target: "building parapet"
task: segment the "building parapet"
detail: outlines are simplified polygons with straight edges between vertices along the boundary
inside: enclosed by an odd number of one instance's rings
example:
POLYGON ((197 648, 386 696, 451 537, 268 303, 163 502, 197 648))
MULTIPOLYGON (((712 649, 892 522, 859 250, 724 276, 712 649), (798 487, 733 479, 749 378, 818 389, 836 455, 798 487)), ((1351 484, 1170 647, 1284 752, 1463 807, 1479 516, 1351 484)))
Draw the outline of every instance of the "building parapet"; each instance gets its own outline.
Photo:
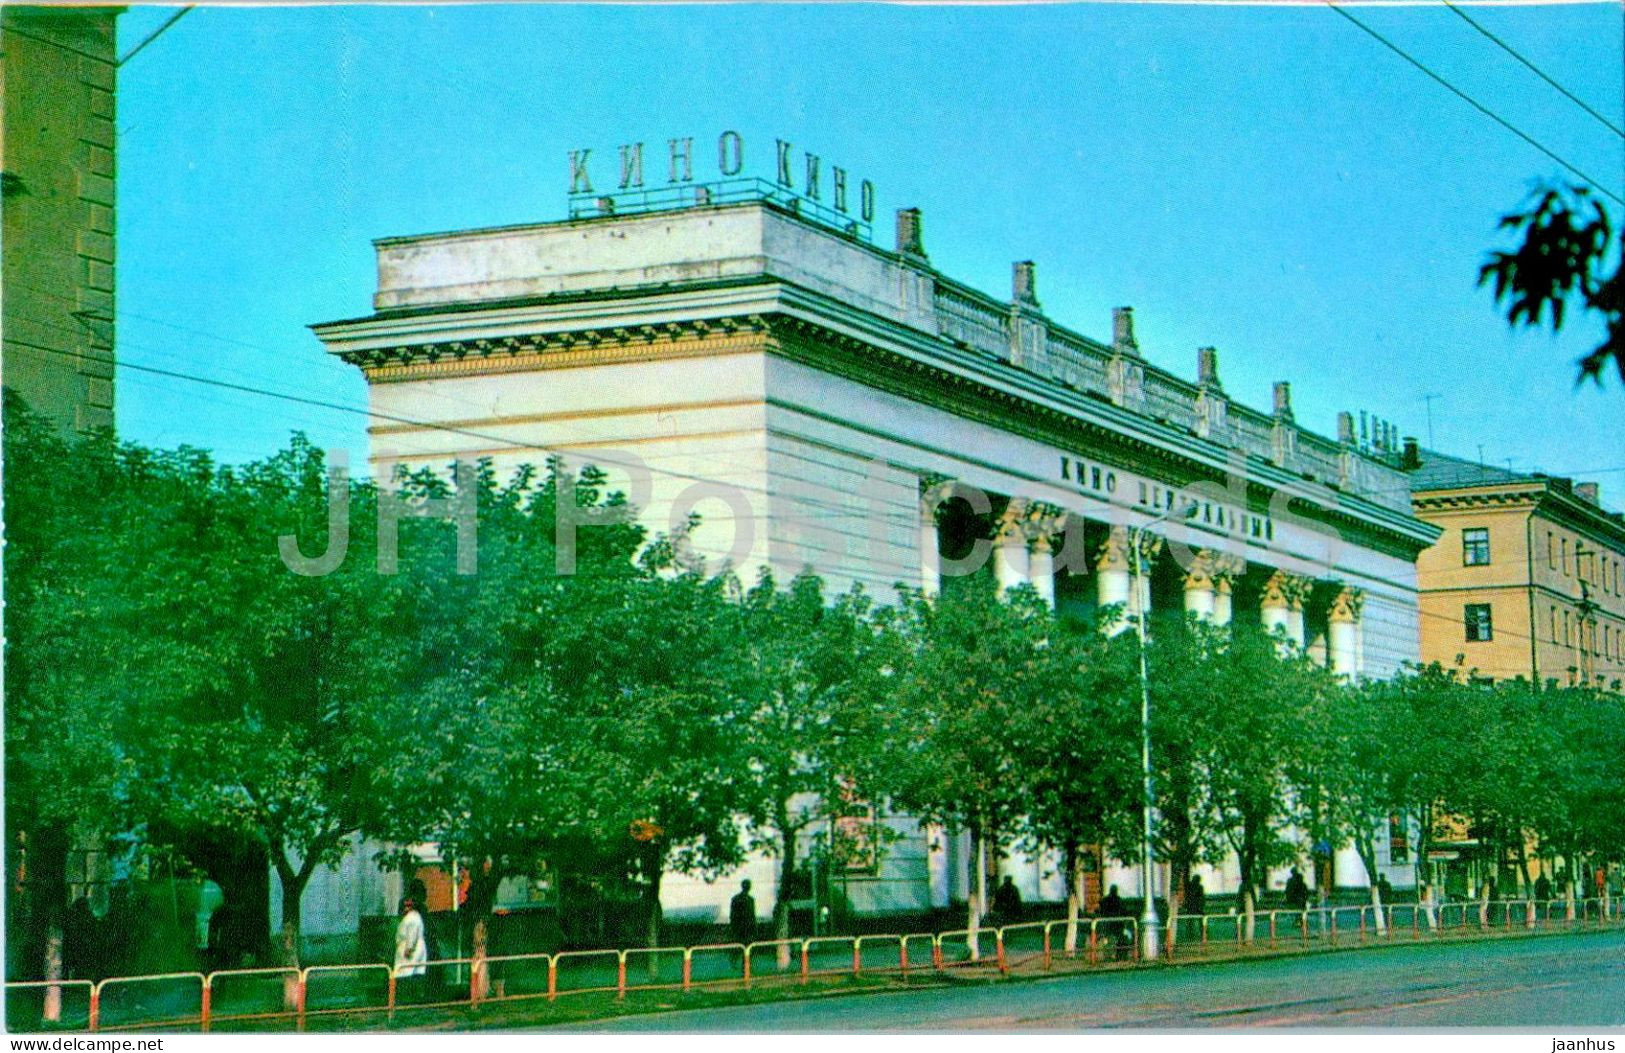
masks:
POLYGON ((1344 438, 1339 441, 1302 429, 1293 419, 1285 384, 1278 387, 1287 404, 1270 415, 1230 400, 1217 381, 1217 354, 1211 347, 1199 350, 1198 383, 1181 378, 1144 360, 1133 337, 1132 311, 1119 309, 1110 346, 1050 321, 1039 305, 1033 264, 1017 264, 1011 300, 1001 300, 940 273, 928 262, 918 210, 900 213, 897 251, 882 250, 766 201, 701 205, 663 212, 603 216, 532 225, 378 240, 379 286, 375 304, 383 318, 489 305, 682 290, 720 284, 783 281, 817 292, 1050 384, 1110 402, 1172 432, 1273 465, 1284 473, 1408 515, 1411 495, 1407 474, 1389 459, 1344 438))

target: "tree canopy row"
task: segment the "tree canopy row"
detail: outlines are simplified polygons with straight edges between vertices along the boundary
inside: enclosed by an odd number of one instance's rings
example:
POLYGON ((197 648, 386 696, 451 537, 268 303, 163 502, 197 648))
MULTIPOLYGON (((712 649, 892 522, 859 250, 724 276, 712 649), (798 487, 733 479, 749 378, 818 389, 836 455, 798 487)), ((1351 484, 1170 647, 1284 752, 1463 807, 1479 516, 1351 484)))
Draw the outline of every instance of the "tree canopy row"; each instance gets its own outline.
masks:
MULTIPOLYGON (((329 536, 330 476, 324 454, 299 437, 269 461, 225 467, 199 449, 155 450, 105 437, 67 439, 8 399, 5 432, 7 853, 26 847, 30 887, 10 930, 60 933, 66 859, 74 829, 157 841, 197 828, 262 846, 281 881, 283 959, 298 960, 301 899, 316 867, 337 861, 359 833, 393 846, 432 842, 470 873, 469 910, 488 916, 503 877, 531 873, 537 861, 643 904, 651 946, 660 940, 662 878, 674 873, 716 876, 758 851, 778 860, 777 935, 789 935, 790 873, 812 830, 873 806, 969 832, 986 851, 1045 851, 1061 861, 1075 919, 1087 852, 1136 857, 1140 814, 1138 650, 1134 635, 1055 615, 1029 587, 1000 596, 988 578, 969 578, 938 599, 901 587, 896 603, 880 604, 859 590, 831 597, 816 576, 744 583, 689 556, 683 535, 649 538, 600 473, 548 464, 500 479, 488 464, 461 481, 478 499, 477 573, 459 572, 457 525, 437 517, 399 517, 399 559, 380 573, 377 514, 392 498, 370 481, 340 479, 335 494, 348 500, 348 541, 329 536), (558 574, 557 512, 594 513, 574 544, 574 573, 558 574), (289 571, 286 535, 305 553, 342 546, 328 573, 289 571)), ((1482 687, 1437 666, 1382 682, 1344 683, 1259 630, 1170 617, 1153 625, 1149 653, 1159 856, 1181 880, 1198 863, 1237 859, 1247 907, 1271 868, 1302 856, 1309 844, 1353 845, 1375 875, 1375 839, 1394 814, 1421 817, 1423 860, 1434 816, 1457 815, 1508 848, 1594 861, 1625 859, 1625 704, 1618 695, 1511 684, 1482 687)), ((451 497, 453 484, 428 470, 394 479, 409 508, 451 497)), ((984 890, 973 889, 966 911, 976 926, 984 890)))

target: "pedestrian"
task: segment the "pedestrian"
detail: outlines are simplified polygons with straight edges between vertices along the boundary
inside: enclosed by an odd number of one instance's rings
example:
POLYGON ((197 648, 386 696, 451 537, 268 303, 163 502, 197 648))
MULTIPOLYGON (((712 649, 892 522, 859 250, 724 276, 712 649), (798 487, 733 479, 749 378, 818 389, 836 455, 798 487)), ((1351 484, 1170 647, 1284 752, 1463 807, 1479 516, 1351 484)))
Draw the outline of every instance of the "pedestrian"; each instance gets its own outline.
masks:
POLYGON ((1386 874, 1380 874, 1377 881, 1378 892, 1380 901, 1384 904, 1391 904, 1393 897, 1393 888, 1386 874))
POLYGON ((751 890, 752 884, 748 878, 741 882, 741 890, 730 900, 729 919, 729 927, 732 940, 737 943, 749 946, 754 940, 757 921, 756 906, 751 890))
POLYGON ((1549 877, 1543 872, 1540 877, 1536 880, 1534 887, 1534 895, 1536 900, 1542 902, 1549 901, 1552 897, 1552 884, 1549 877))
POLYGON ((1188 877, 1185 888, 1184 897, 1184 910, 1191 915, 1205 915, 1205 890, 1200 875, 1193 874, 1188 877))
POLYGON ((1298 869, 1294 866, 1291 870, 1285 889, 1285 905, 1290 910, 1302 911, 1307 908, 1309 893, 1308 886, 1298 869))
POLYGON ((429 958, 424 919, 414 898, 408 897, 402 900, 399 923, 397 927, 394 966, 397 983, 397 1001, 403 1003, 422 1002, 424 995, 426 964, 429 958))
MULTIPOLYGON (((1113 920, 1101 927, 1105 936, 1114 944, 1116 960, 1123 960, 1128 957, 1132 942, 1129 926, 1118 920, 1113 920)), ((1112 885, 1099 904, 1101 917, 1108 919, 1119 919, 1129 917, 1129 912, 1124 901, 1120 895, 1116 885, 1112 885)))
POLYGON ((1607 872, 1604 867, 1599 866, 1595 869, 1594 880, 1597 898, 1601 899, 1605 897, 1607 890, 1607 872))
POLYGON ((1002 883, 994 892, 993 905, 997 922, 1002 925, 1020 921, 1022 913, 1022 900, 1019 890, 1014 886, 1012 876, 1005 875, 1002 883))

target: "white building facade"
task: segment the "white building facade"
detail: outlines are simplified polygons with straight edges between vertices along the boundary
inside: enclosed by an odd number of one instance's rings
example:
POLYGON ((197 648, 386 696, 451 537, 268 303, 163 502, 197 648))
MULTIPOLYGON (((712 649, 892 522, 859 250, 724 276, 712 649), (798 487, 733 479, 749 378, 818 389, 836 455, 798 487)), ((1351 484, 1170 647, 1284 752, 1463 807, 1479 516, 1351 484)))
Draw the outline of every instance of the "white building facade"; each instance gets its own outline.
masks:
MULTIPOLYGON (((1386 676, 1419 655, 1415 556, 1437 533, 1411 516, 1405 475, 1358 443, 1346 414, 1333 440, 1298 427, 1285 383, 1267 414, 1231 401, 1219 380, 1216 353, 1202 348, 1194 382, 1155 368, 1139 353, 1130 309, 1116 311, 1111 341, 1093 341, 1047 318, 1038 300, 1032 263, 1016 263, 1009 299, 990 297, 936 272, 925 253, 918 212, 899 212, 895 248, 883 250, 768 201, 757 201, 377 241, 379 283, 371 316, 313 327, 330 351, 365 372, 375 419, 370 457, 375 473, 489 457, 500 471, 553 456, 602 468, 658 534, 699 513, 694 551, 750 580, 767 566, 783 581, 810 567, 837 593, 856 583, 885 601, 899 584, 934 591, 985 552, 1001 584, 1030 582, 1058 608, 1178 606, 1219 622, 1245 618, 1280 626, 1319 660, 1348 675, 1386 676), (986 501, 997 527, 968 558, 954 524, 955 496, 986 501), (1129 529, 1151 523, 1140 596, 1132 596, 1129 529), (1179 523, 1158 520, 1194 501, 1195 515, 1179 523)), ((971 866, 963 839, 903 823, 907 833, 868 874, 850 877, 847 890, 858 909, 914 912, 964 897, 971 866)), ((667 883, 673 914, 723 917, 736 877, 712 885, 679 879, 667 883)), ((1051 863, 1015 858, 1007 866, 1026 900, 1063 898, 1063 882, 1051 863)), ((770 871, 750 863, 762 912, 772 909, 770 871)), ((1338 883, 1366 883, 1356 855, 1339 855, 1338 883)), ((1137 893, 1137 872, 1109 868, 1104 879, 1137 893)), ((1207 875, 1212 892, 1235 886, 1222 867, 1207 875)), ((1394 884, 1410 884, 1408 865, 1390 871, 1394 884)))

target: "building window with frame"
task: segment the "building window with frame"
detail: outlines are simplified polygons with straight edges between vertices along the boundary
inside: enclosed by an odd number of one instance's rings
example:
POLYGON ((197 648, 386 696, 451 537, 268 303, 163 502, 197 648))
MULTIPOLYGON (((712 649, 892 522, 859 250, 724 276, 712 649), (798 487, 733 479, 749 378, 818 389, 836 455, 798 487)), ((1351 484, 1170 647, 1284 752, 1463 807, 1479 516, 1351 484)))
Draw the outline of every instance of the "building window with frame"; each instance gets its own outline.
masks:
POLYGON ((1481 642, 1493 640, 1491 605, 1487 603, 1480 604, 1467 604, 1464 608, 1464 619, 1466 630, 1466 640, 1470 642, 1481 642))
POLYGON ((1569 547, 1568 539, 1561 539, 1562 569, 1565 575, 1570 575, 1569 547))
POLYGON ((1555 643, 1559 643, 1559 627, 1558 612, 1556 606, 1550 607, 1551 633, 1551 642, 1555 643))
POLYGON ((1554 535, 1552 531, 1548 530, 1547 535, 1547 552, 1549 569, 1556 569, 1555 554, 1555 546, 1554 535))
POLYGON ((1489 532, 1487 528, 1469 528, 1463 530, 1463 563, 1467 566, 1487 565, 1491 562, 1489 532))

